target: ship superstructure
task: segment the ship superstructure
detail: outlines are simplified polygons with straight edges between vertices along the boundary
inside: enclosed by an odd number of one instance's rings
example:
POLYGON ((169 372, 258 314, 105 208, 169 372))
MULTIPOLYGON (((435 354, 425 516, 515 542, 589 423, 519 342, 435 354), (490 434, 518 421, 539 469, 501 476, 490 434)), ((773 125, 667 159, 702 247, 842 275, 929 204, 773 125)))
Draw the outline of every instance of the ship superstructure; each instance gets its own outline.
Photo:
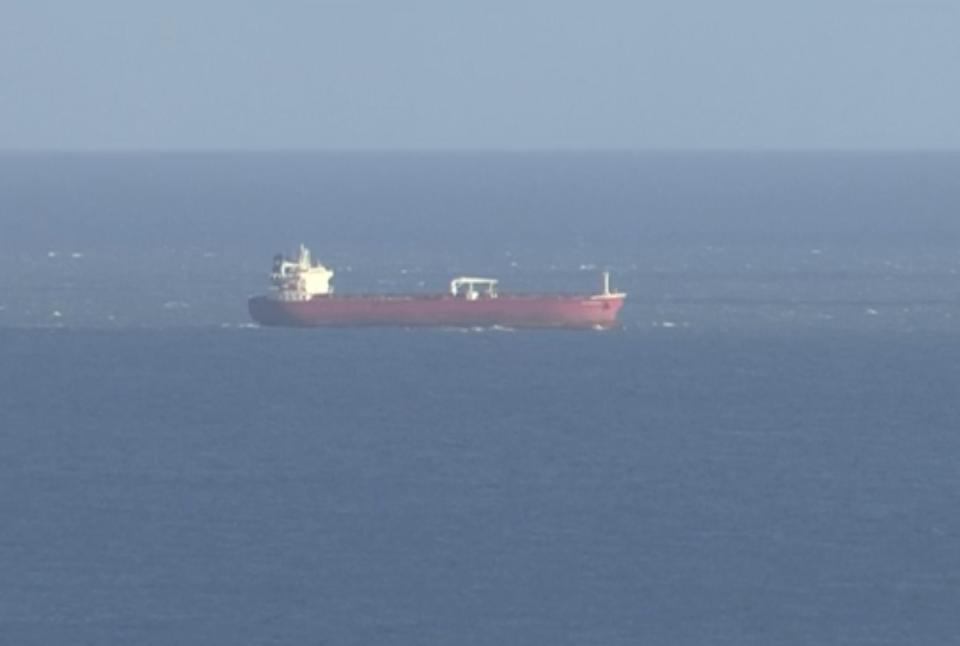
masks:
POLYGON ((315 296, 321 296, 331 294, 334 271, 318 263, 312 261, 309 249, 301 243, 295 258, 289 259, 282 254, 275 255, 270 280, 274 287, 273 295, 279 300, 286 301, 308 301, 315 296))

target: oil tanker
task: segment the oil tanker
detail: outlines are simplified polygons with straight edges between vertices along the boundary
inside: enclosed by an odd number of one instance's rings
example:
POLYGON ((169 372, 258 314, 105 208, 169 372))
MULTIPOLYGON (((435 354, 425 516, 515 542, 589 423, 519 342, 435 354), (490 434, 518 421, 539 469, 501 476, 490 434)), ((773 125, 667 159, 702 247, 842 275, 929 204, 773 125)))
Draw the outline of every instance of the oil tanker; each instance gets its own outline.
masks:
POLYGON ((558 328, 602 329, 616 327, 618 313, 626 297, 625 293, 610 290, 609 272, 603 272, 599 293, 589 294, 547 293, 541 294, 499 293, 497 279, 465 276, 452 279, 447 292, 432 294, 334 294, 331 282, 335 272, 310 258, 310 251, 302 244, 295 258, 275 255, 270 279, 273 287, 268 294, 252 297, 248 304, 251 317, 260 325, 305 327, 324 326, 404 326, 558 328))

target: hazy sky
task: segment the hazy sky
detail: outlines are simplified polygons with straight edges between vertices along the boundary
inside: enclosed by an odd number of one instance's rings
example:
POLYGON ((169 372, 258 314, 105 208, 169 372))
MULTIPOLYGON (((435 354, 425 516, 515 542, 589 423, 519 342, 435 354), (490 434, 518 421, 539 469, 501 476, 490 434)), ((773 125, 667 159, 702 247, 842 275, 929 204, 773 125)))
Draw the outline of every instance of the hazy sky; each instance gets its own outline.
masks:
POLYGON ((2 0, 0 7, 0 149, 431 149, 494 148, 743 149, 816 148, 871 149, 960 148, 960 1, 890 0, 652 0, 648 1, 476 0, 471 2, 400 0, 307 1, 165 0, 161 2, 2 0))

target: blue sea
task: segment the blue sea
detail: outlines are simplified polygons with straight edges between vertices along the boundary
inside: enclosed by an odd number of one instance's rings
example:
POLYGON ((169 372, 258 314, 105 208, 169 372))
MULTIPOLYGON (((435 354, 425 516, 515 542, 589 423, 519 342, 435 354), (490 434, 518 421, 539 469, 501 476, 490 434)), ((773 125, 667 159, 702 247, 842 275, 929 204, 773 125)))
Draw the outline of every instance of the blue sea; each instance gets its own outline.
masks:
POLYGON ((0 642, 14 644, 748 644, 943 645, 960 640, 960 269, 960 155, 944 154, 331 154, 4 155, 0 164, 0 642), (603 332, 426 329, 314 330, 262 329, 249 324, 244 301, 265 287, 271 256, 303 241, 336 270, 339 291, 440 291, 451 274, 497 275, 504 290, 591 290, 604 267, 629 295, 621 329, 603 332))

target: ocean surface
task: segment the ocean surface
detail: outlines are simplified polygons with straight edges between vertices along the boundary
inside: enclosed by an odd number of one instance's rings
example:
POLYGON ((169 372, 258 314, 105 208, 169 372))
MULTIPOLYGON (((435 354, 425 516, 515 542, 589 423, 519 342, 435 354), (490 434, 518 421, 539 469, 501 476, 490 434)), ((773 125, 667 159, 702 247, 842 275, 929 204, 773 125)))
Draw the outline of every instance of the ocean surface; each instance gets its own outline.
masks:
POLYGON ((3 155, 0 165, 0 642, 14 644, 758 644, 949 644, 960 637, 960 188, 960 155, 627 155, 3 155), (605 332, 484 330, 283 330, 250 326, 244 300, 264 288, 271 255, 303 241, 336 270, 339 291, 436 291, 455 273, 496 274, 505 290, 592 290, 602 267, 630 294, 621 329, 605 332))

